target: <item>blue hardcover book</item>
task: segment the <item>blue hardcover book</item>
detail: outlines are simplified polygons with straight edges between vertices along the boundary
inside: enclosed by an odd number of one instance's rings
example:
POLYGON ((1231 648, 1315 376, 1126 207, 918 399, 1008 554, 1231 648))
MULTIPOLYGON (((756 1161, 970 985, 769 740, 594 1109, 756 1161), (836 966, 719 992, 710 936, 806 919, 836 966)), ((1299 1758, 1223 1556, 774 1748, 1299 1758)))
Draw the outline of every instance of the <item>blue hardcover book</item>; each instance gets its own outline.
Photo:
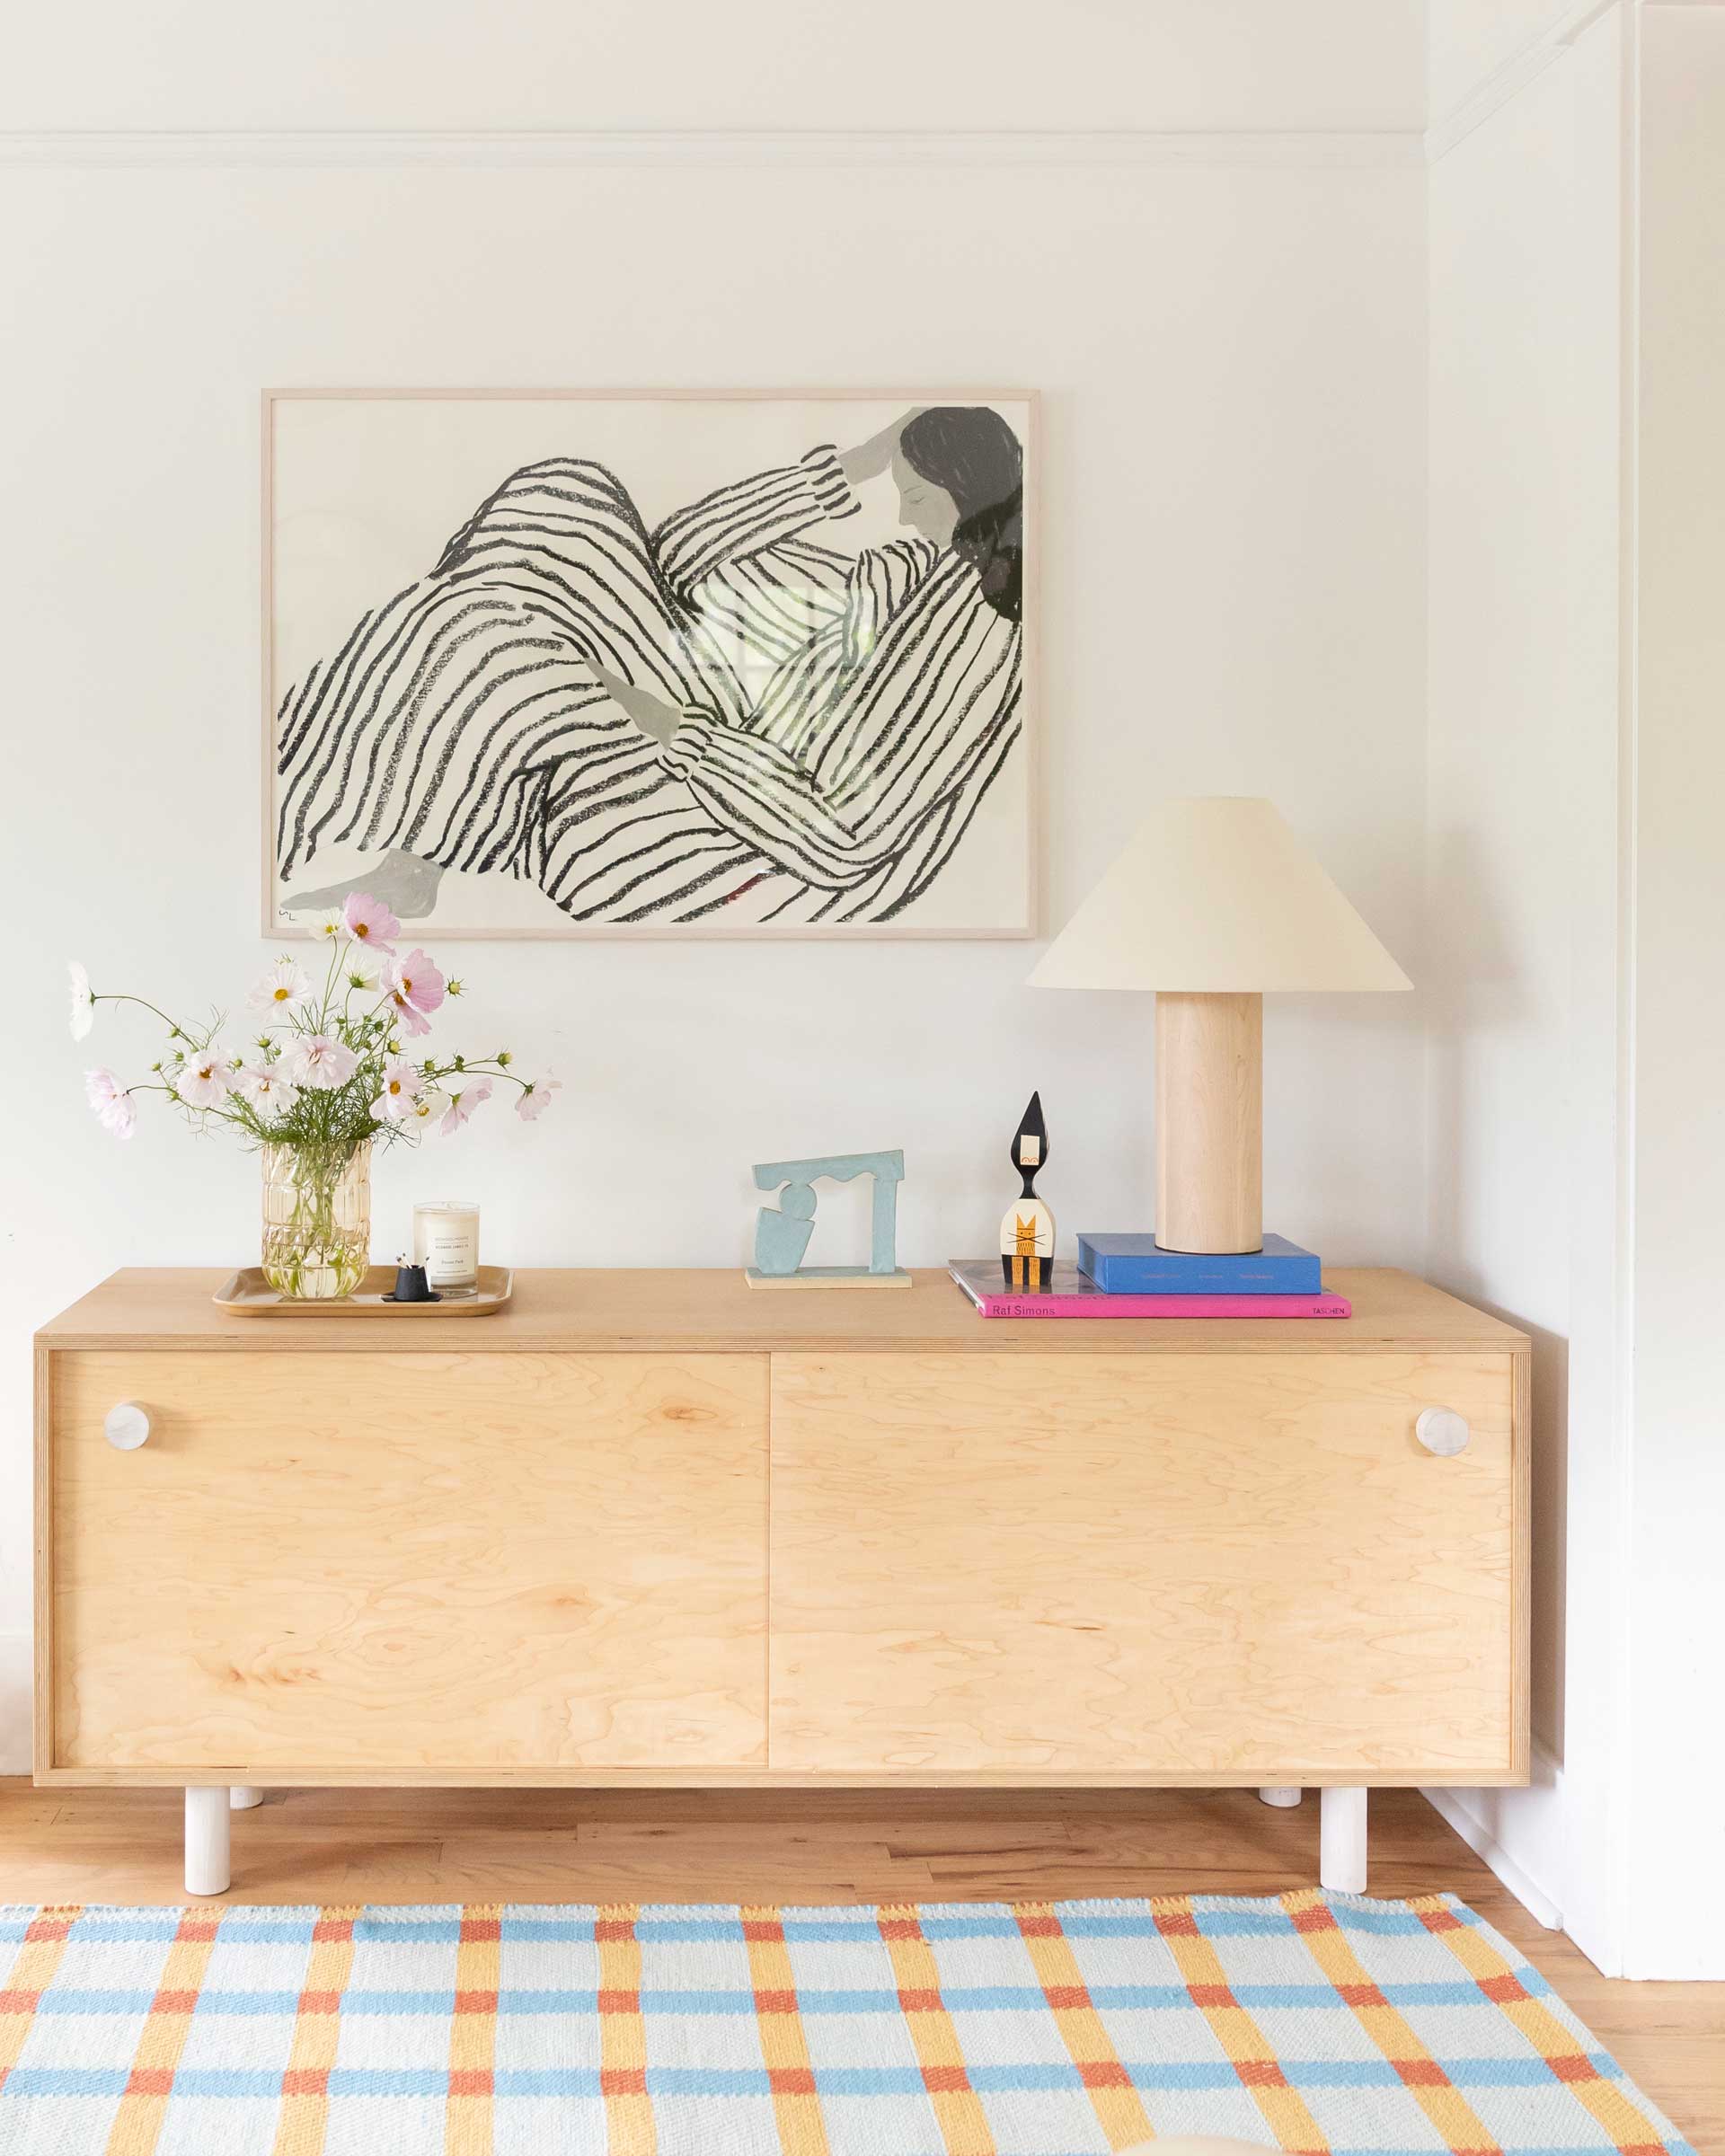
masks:
POLYGON ((1237 1254, 1202 1254, 1162 1250, 1151 1233, 1100 1233, 1078 1235, 1077 1268, 1105 1292, 1127 1294, 1318 1294, 1322 1290, 1320 1258, 1281 1236, 1266 1233, 1261 1251, 1237 1254))

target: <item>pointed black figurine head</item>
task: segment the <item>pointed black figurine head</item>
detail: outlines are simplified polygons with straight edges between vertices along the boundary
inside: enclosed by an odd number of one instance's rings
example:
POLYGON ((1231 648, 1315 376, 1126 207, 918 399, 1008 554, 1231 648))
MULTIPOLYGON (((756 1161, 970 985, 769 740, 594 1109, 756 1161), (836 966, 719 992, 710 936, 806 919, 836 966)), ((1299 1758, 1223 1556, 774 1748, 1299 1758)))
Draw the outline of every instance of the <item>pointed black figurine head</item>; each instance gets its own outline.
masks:
POLYGON ((1013 1137, 1011 1158, 1022 1178, 1022 1197, 1032 1197, 1035 1176, 1046 1161, 1048 1149, 1047 1133, 1039 1100, 1039 1091, 1033 1093, 1013 1137))

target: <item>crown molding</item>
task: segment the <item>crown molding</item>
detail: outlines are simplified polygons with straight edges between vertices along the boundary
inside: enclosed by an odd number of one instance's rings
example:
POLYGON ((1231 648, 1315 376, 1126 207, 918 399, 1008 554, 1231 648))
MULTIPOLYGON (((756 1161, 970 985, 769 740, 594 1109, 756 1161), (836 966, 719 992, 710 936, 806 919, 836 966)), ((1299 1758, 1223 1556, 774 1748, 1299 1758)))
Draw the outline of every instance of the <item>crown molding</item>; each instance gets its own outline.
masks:
POLYGON ((279 168, 634 166, 968 167, 1402 167, 1424 162, 1420 130, 1155 131, 1057 130, 978 131, 812 130, 790 132, 703 130, 438 131, 339 130, 54 130, 0 132, 0 166, 18 168, 279 168))
POLYGON ((1434 164, 1479 128, 1524 89, 1558 62, 1588 27, 1633 0, 1573 0, 1551 16, 1539 31, 1427 128, 1425 141, 1427 160, 1434 164))

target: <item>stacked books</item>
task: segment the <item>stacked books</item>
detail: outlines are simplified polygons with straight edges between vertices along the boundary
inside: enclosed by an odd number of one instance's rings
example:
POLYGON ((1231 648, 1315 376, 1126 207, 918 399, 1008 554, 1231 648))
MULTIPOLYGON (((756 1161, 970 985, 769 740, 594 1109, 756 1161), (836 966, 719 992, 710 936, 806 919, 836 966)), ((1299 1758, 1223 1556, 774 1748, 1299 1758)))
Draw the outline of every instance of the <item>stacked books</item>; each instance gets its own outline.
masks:
POLYGON ((1163 1251, 1152 1234, 1081 1234, 1076 1266, 1057 1261, 1048 1291, 1004 1288, 999 1260, 951 1261, 949 1272, 983 1317, 1341 1319, 1352 1315, 1347 1298, 1323 1291, 1318 1257, 1281 1237, 1268 1234, 1260 1251, 1233 1256, 1163 1251))

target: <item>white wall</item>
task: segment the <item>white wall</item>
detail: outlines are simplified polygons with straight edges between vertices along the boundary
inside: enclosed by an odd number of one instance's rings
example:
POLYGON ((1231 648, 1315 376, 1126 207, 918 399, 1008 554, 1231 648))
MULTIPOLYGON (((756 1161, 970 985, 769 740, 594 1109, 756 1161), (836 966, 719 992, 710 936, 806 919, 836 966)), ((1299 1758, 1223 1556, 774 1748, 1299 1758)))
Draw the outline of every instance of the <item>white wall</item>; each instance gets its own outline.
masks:
POLYGON ((1067 0, 1055 12, 1038 0, 995 0, 985 10, 908 0, 802 0, 801 6, 634 0, 303 0, 290 11, 235 7, 227 0, 155 0, 147 9, 103 0, 93 8, 29 10, 9 23, 0 128, 288 129, 890 128, 941 131, 1083 129, 1417 129, 1422 122, 1424 5, 1412 0, 1067 0))
POLYGON ((1437 161, 1430 169, 1430 507, 1428 728, 1430 1271, 1441 1283, 1512 1318, 1535 1337, 1533 1683, 1535 1788, 1441 1800, 1474 1840, 1488 1834, 1509 1877, 1603 1960, 1615 1952, 1604 1868, 1570 1861, 1571 1823, 1586 1818, 1596 1851, 1606 1844, 1586 1793, 1605 1787, 1616 1727, 1611 1637, 1617 1427, 1614 1408, 1619 1181, 1614 1144, 1619 1019, 1618 851, 1619 19, 1609 13, 1437 161))
POLYGON ((1719 1793, 1725 1785, 1725 1577, 1719 1547, 1725 1517, 1725 1266, 1718 1231, 1725 1212, 1725 847, 1720 837, 1725 788, 1725 418, 1720 367, 1725 328, 1725 9, 1653 4, 1644 10, 1641 37, 1638 614, 1636 651, 1634 1218, 1634 1468, 1630 1529, 1631 1654, 1627 1823, 1633 1856, 1624 1953, 1631 1969, 1674 1976, 1725 1976, 1725 1888, 1719 1793))
MULTIPOLYGON (((1272 794, 1417 976, 1423 787, 1423 178, 1405 169, 809 170, 573 163, 533 169, 37 169, 0 173, 0 287, 31 334, 8 345, 4 485, 10 715, 4 808, 16 921, 0 1306, 0 1632, 28 1623, 28 1331, 115 1265, 241 1262, 255 1247, 256 1163, 152 1113, 128 1148, 106 1139, 82 1105, 79 1070, 100 1057, 131 1069, 151 1051, 148 1027, 106 1012, 83 1050, 64 1035, 62 957, 174 1006, 237 999, 270 950, 257 936, 257 391, 262 384, 1035 384, 1046 392, 1044 707, 1048 923, 1062 921, 1159 791, 1272 794)), ((902 1144, 907 1154, 901 1253, 920 1264, 983 1247, 1004 1197, 1004 1143, 1033 1084, 1049 1114, 1052 1201, 1064 1231, 1149 1218, 1149 1007, 1137 1000, 1029 993, 1032 944, 975 946, 463 946, 466 1025, 570 1081, 555 1114, 530 1131, 501 1114, 445 1153, 382 1163, 376 1249, 400 1248, 411 1199, 456 1187, 482 1199, 489 1251, 521 1264, 739 1263, 752 1216, 747 1163, 790 1153, 902 1144)), ((1272 1221, 1338 1260, 1420 1263, 1423 1241, 1422 1056, 1417 998, 1284 1002, 1270 1018, 1267 1205, 1272 1221)))
POLYGON ((1725 1621, 1717 1537, 1725 1506, 1719 1314, 1725 1290, 1716 1226, 1725 1203, 1724 1030, 1718 927, 1725 905, 1718 805, 1725 788, 1725 640, 1717 590, 1725 549, 1725 439, 1717 363, 1725 331, 1725 10, 1686 4, 1609 7, 1575 34, 1559 33, 1430 172, 1432 371, 1429 673, 1431 1268, 1437 1277, 1526 1323, 1535 1337, 1535 1788, 1445 1798, 1442 1807, 1611 1975, 1725 1977, 1725 1880, 1716 1861, 1725 1735, 1714 1708, 1725 1621))
POLYGON ((1496 93, 1492 85, 1513 80, 1523 65, 1535 58, 1552 27, 1597 13, 1597 0, 1431 0, 1427 9, 1428 81, 1428 123, 1442 130, 1482 94, 1488 102, 1496 93))

